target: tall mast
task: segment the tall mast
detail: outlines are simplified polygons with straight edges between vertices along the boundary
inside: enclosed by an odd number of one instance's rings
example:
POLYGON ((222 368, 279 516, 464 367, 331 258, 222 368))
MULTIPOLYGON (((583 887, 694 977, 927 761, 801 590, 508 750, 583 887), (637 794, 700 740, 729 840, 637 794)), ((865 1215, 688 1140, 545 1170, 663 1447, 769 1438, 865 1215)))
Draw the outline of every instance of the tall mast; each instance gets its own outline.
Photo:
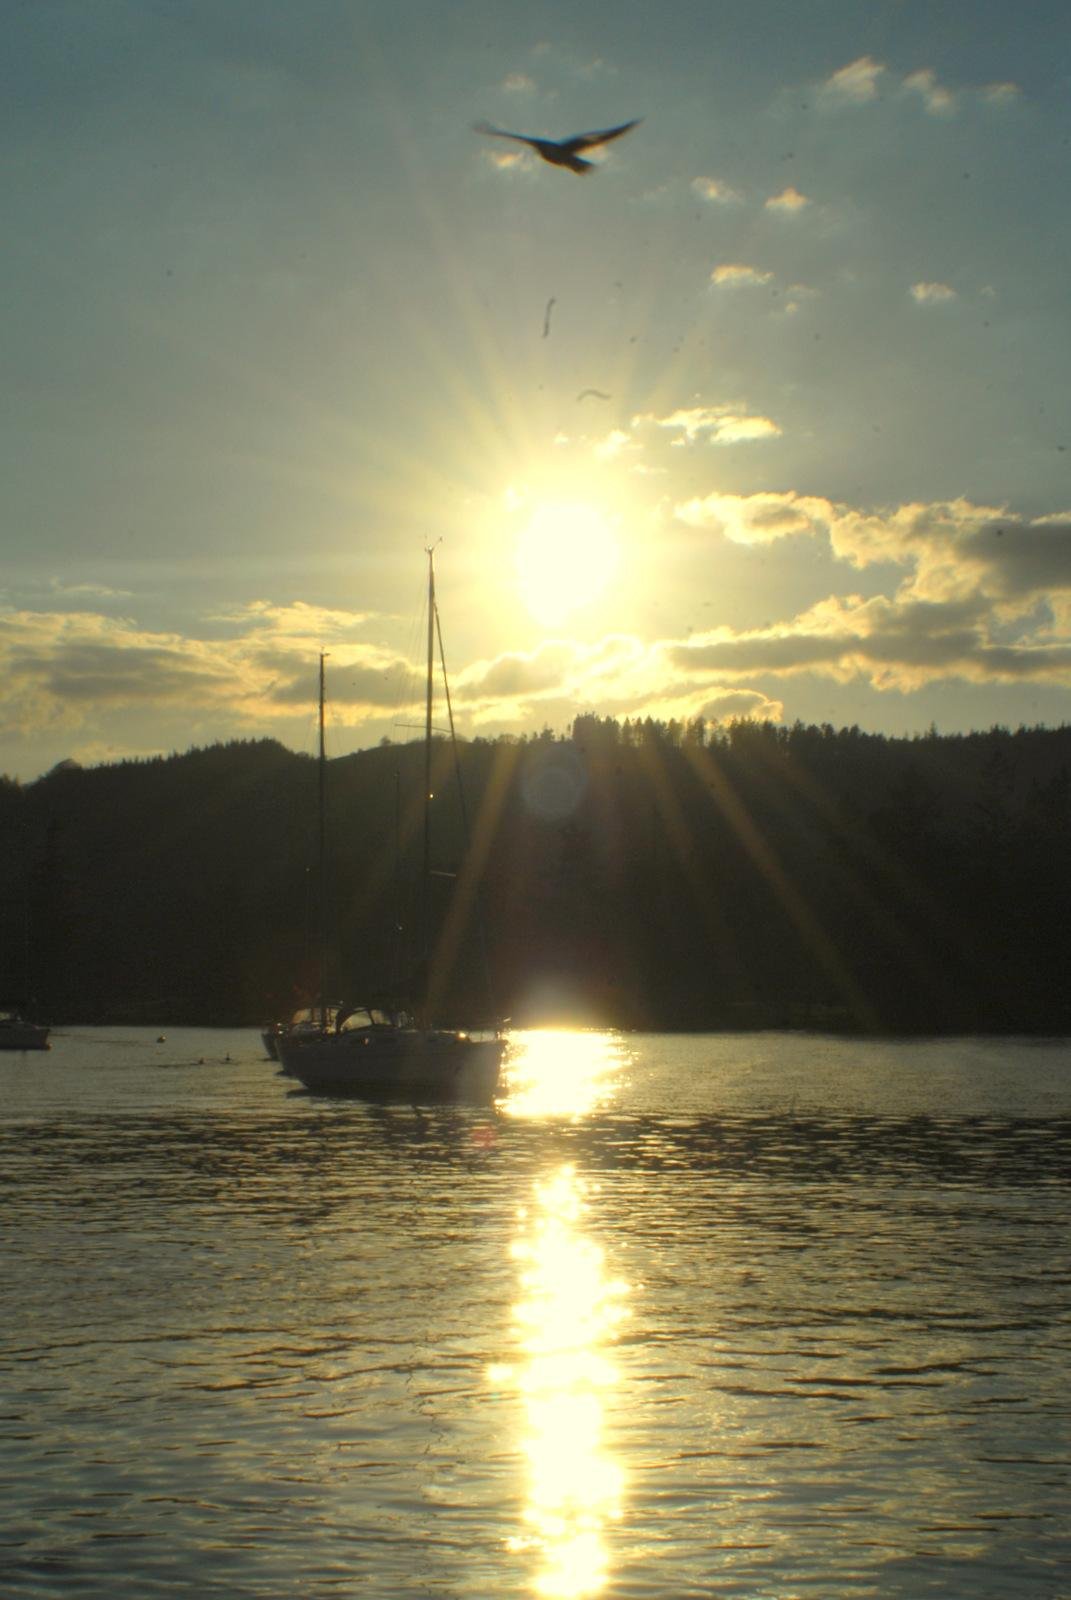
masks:
POLYGON ((421 919, 422 957, 425 968, 425 990, 427 986, 427 968, 430 958, 431 796, 433 690, 435 616, 434 545, 426 550, 428 558, 428 603, 426 683, 424 773, 423 862, 421 900, 422 915, 421 919))
POLYGON ((319 659, 319 749, 318 772, 318 920, 317 931, 318 953, 318 999, 321 1027, 326 1026, 325 973, 326 918, 326 781, 325 712, 325 654, 321 651, 319 659))

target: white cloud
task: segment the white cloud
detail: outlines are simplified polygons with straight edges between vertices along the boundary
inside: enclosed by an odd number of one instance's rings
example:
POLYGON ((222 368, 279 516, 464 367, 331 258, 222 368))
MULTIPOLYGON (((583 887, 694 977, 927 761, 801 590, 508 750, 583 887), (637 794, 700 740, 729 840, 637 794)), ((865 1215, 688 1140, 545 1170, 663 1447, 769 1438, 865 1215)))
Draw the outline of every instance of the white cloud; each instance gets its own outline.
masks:
POLYGON ((761 416, 736 416, 728 415, 720 419, 711 436, 712 443, 737 443, 752 442, 781 436, 783 430, 771 419, 761 416))
POLYGON ((611 460, 619 456, 634 445, 630 434, 626 431, 619 429, 612 429, 605 437, 594 446, 593 452, 598 460, 611 460))
POLYGON ((725 287, 729 288, 759 286, 769 283, 773 278, 773 272, 740 263, 721 263, 710 274, 710 282, 716 287, 725 287))
POLYGON ((876 62, 869 56, 863 56, 834 72, 823 86, 828 95, 834 98, 862 104, 877 97, 877 81, 886 70, 883 64, 876 62))
POLYGON ((948 115, 955 110, 955 98, 949 90, 939 85, 932 69, 926 68, 915 71, 903 79, 903 86, 907 91, 919 94, 929 112, 934 115, 948 115))
POLYGON ((526 94, 534 92, 536 86, 534 80, 528 75, 522 72, 512 72, 505 78, 500 86, 504 92, 516 94, 526 94))
POLYGON ((1021 93, 1020 87, 1012 81, 992 83, 984 87, 982 91, 982 96, 987 102, 997 105, 1004 105, 1009 104, 1018 98, 1021 93))
POLYGON ((707 201, 719 204, 728 204, 739 203, 742 198, 739 192, 721 179, 705 176, 693 178, 691 185, 694 191, 707 201))
POLYGON ((910 293, 917 304, 928 305, 946 303, 957 298, 956 292, 951 286, 940 282, 924 281, 913 284, 910 289, 910 293))
POLYGON ((763 492, 748 496, 715 493, 678 504, 674 509, 675 518, 689 526, 719 530, 734 543, 749 545, 766 544, 790 536, 828 531, 834 512, 832 504, 823 498, 800 496, 791 491, 785 493, 763 492))
MULTIPOLYGON (((901 95, 916 96, 929 114, 938 117, 947 117, 956 113, 958 93, 940 82, 931 67, 918 68, 902 76, 892 74, 886 66, 868 55, 859 58, 836 71, 821 86, 821 94, 828 105, 838 103, 860 105, 876 101, 886 80, 897 86, 901 95)), ((1006 105, 1018 98, 1021 92, 1020 87, 1010 80, 959 91, 975 95, 992 105, 1006 105)))
POLYGON ((788 215, 795 214, 810 204, 809 198, 802 194, 792 186, 788 186, 778 195, 769 197, 764 203, 765 209, 788 215))
POLYGON ((674 516, 688 527, 718 531, 739 545, 763 545, 791 536, 826 537, 833 556, 858 570, 885 564, 909 569, 897 586, 900 599, 937 605, 979 604, 1005 620, 1018 617, 1041 599, 1051 606, 1059 596, 1071 596, 1071 511, 1024 522, 1003 508, 973 503, 964 499, 906 504, 871 511, 789 491, 741 496, 715 493, 675 505, 674 516))
POLYGON ((737 407, 725 405, 680 408, 662 418, 650 413, 639 414, 632 419, 633 429, 646 425, 680 433, 682 442, 693 443, 703 437, 710 443, 725 444, 749 442, 781 436, 782 429, 768 417, 747 415, 737 407))

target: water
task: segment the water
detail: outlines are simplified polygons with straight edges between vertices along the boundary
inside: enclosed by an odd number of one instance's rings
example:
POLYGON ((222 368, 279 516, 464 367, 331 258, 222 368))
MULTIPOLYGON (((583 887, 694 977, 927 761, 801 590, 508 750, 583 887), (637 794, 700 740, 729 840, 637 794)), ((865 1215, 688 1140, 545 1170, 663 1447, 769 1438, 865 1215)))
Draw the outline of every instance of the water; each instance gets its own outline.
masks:
POLYGON ((104 1030, 57 1037, 50 1055, 0 1057, 4 1314, 0 1331, 0 1592, 5 1596, 510 1596, 973 1597, 1069 1596, 1069 1393, 1071 1049, 1066 1042, 879 1043, 793 1037, 530 1036, 515 1047, 508 1096, 500 1110, 372 1108, 306 1098, 275 1072, 254 1034, 104 1030))

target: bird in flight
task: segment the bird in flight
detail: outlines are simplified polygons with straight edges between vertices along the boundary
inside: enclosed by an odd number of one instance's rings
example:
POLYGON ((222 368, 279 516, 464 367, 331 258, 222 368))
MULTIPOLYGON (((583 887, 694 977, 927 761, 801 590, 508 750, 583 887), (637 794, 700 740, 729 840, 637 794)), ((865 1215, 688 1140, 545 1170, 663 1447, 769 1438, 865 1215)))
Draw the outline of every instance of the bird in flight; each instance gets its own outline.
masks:
POLYGON ((528 136, 499 129, 485 122, 473 124, 474 131, 494 137, 512 140, 528 145, 545 161, 552 165, 564 167, 578 174, 585 174, 594 164, 581 156, 578 152, 593 149, 621 136, 636 126, 643 119, 634 119, 611 129, 580 134, 561 141, 528 136))

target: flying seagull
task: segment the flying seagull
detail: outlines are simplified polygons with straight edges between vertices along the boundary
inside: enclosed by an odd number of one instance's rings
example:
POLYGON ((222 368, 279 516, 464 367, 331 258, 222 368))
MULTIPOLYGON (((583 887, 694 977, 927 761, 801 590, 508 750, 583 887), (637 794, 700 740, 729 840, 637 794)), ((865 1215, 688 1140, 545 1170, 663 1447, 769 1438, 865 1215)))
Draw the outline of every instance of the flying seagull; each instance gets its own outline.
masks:
POLYGON ((594 165, 577 153, 596 148, 624 134, 636 126, 643 119, 635 119, 610 129, 580 134, 561 141, 532 137, 502 130, 484 122, 473 124, 474 131, 491 136, 517 141, 528 145, 536 151, 541 158, 552 165, 565 167, 578 174, 585 174, 594 165))

